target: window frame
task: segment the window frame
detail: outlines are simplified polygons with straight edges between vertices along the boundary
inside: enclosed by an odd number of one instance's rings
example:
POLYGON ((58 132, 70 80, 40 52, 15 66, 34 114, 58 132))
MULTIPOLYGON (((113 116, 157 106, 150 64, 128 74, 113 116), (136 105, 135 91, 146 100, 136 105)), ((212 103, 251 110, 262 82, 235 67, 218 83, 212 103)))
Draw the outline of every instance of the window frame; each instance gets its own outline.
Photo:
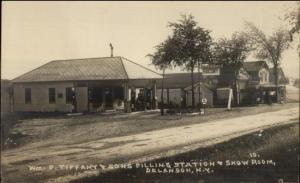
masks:
POLYGON ((32 93, 31 88, 25 88, 24 92, 25 104, 31 104, 32 102, 32 93))
POLYGON ((264 84, 269 82, 268 73, 268 71, 264 69, 263 69, 259 71, 259 77, 260 83, 264 84))

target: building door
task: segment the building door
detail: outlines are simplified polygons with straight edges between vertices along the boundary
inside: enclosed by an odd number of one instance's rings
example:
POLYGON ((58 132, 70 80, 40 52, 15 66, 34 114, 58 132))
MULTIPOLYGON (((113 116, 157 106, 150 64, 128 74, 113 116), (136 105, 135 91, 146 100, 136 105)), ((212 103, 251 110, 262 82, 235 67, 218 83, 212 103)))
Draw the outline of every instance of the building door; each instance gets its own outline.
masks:
POLYGON ((79 112, 83 112, 88 111, 88 91, 87 87, 76 87, 75 91, 76 97, 76 111, 79 112))
POLYGON ((105 104, 105 108, 107 109, 111 109, 113 106, 113 92, 112 88, 105 88, 104 94, 105 104))
POLYGON ((77 107, 76 101, 75 88, 73 87, 67 87, 66 90, 66 104, 68 104, 72 106, 71 112, 76 112, 77 110, 76 105, 77 107))
POLYGON ((96 111, 101 111, 103 108, 104 98, 103 89, 100 87, 89 87, 88 91, 89 95, 88 104, 88 110, 93 112, 96 111))

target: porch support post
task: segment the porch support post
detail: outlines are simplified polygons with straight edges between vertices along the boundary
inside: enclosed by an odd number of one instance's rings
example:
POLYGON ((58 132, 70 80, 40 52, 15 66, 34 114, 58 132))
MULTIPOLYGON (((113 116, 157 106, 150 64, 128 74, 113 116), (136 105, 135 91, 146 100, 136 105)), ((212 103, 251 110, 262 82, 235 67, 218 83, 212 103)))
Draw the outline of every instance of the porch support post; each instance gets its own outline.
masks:
POLYGON ((153 93, 152 97, 153 109, 157 109, 158 108, 157 95, 157 91, 156 80, 154 80, 153 83, 153 92, 151 93, 153 93))
POLYGON ((106 89, 104 88, 102 88, 102 105, 101 103, 102 107, 102 110, 105 111, 106 106, 105 93, 106 89))
POLYGON ((148 110, 147 109, 147 99, 146 101, 147 97, 147 89, 146 85, 143 89, 144 91, 143 96, 144 100, 143 98, 143 103, 144 111, 148 110))
POLYGON ((167 88, 167 104, 169 105, 170 104, 169 95, 169 88, 167 88))
POLYGON ((240 103, 240 83, 238 82, 236 83, 237 93, 237 104, 239 107, 240 103))
POLYGON ((73 82, 72 94, 73 102, 72 100, 73 108, 72 113, 78 112, 77 111, 77 102, 76 91, 77 83, 75 82, 73 82))
POLYGON ((111 96, 112 100, 111 103, 112 101, 112 108, 115 109, 114 103, 115 101, 115 94, 114 87, 113 87, 111 88, 110 89, 111 93, 112 97, 111 96))
POLYGON ((90 112, 90 91, 91 93, 90 89, 91 91, 89 84, 89 82, 87 82, 87 102, 88 108, 88 112, 90 112))
POLYGON ((131 112, 130 99, 130 94, 131 94, 129 90, 128 84, 126 81, 123 85, 124 93, 124 111, 125 113, 129 113, 131 112))

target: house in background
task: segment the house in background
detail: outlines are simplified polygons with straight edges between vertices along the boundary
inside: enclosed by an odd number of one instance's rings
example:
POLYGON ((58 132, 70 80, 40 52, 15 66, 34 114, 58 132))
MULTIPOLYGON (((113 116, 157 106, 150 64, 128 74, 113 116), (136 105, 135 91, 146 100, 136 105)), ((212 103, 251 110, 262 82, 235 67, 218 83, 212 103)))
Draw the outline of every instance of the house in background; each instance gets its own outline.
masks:
POLYGON ((281 101, 285 100, 286 93, 285 86, 286 82, 284 74, 282 70, 283 69, 279 69, 279 80, 280 85, 278 86, 275 85, 274 78, 273 68, 269 68, 265 61, 254 61, 252 62, 245 62, 243 65, 245 69, 249 74, 250 78, 247 91, 248 91, 248 101, 255 101, 259 103, 266 103, 281 101), (277 97, 276 93, 277 87, 279 92, 277 97))
POLYGON ((244 68, 250 76, 249 85, 253 85, 262 86, 271 84, 269 82, 270 75, 269 68, 265 61, 253 61, 249 62, 244 62, 243 65, 244 68))
POLYGON ((125 112, 130 112, 131 109, 130 104, 131 98, 135 96, 135 91, 142 91, 141 95, 145 97, 144 104, 153 109, 157 107, 156 94, 156 82, 162 78, 161 75, 149 69, 123 57, 104 57, 100 58, 93 58, 52 61, 40 67, 18 77, 12 80, 13 85, 14 111, 27 112, 72 112, 101 111, 109 109, 124 109, 125 112))

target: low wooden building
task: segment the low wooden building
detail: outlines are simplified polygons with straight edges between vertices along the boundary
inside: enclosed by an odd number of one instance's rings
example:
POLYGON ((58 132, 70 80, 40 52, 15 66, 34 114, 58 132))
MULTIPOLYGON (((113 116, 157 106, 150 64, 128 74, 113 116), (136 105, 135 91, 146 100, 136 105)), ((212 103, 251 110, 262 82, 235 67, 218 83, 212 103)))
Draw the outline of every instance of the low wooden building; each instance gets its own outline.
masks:
MULTIPOLYGON (((214 90, 210 89, 208 85, 207 84, 202 82, 199 82, 194 85, 194 95, 195 105, 197 106, 201 105, 202 107, 202 99, 206 99, 207 102, 206 102, 205 106, 208 107, 213 107, 214 105, 214 90)), ((192 86, 189 86, 184 89, 186 93, 186 105, 188 106, 192 106, 192 86)))
MULTIPOLYGON (((165 75, 164 84, 164 104, 166 104, 175 107, 192 107, 191 80, 191 73, 171 73, 165 75)), ((217 85, 218 81, 218 76, 210 75, 204 75, 200 73, 194 73, 194 86, 195 106, 199 105, 199 101, 205 97, 208 101, 207 103, 207 107, 213 107, 214 100, 214 94, 212 88, 217 85), (199 83, 201 83, 200 92, 200 100, 199 99, 199 83)), ((162 81, 159 81, 157 86, 158 90, 158 101, 161 102, 161 97, 162 81)))
POLYGON ((150 108, 157 108, 156 93, 156 82, 162 78, 161 75, 145 67, 123 57, 103 57, 101 58, 93 58, 52 61, 40 67, 18 77, 12 80, 13 85, 14 111, 31 112, 86 112, 101 111, 109 109, 124 109, 125 112, 131 112, 131 107, 130 102, 135 96, 136 90, 143 91, 144 105, 150 108))
MULTIPOLYGON (((243 101, 246 96, 246 91, 249 80, 249 75, 246 70, 242 67, 240 67, 237 69, 230 66, 226 66, 221 68, 221 73, 219 78, 218 88, 231 88, 233 92, 233 100, 235 105, 240 105, 244 102, 243 101)), ((218 105, 225 106, 227 105, 228 97, 230 96, 222 96, 218 95, 217 97, 216 104, 218 105)))

